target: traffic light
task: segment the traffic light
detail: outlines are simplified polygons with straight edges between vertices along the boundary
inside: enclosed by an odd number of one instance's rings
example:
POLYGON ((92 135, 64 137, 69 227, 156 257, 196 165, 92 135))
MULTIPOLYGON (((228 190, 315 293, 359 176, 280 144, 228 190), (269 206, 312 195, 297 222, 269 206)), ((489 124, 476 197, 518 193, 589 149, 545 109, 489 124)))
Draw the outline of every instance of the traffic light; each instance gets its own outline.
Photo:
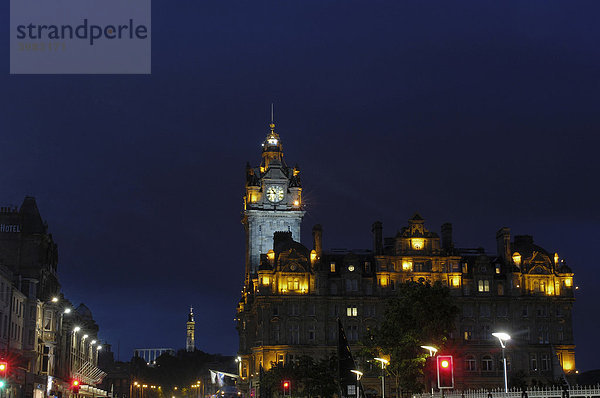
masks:
POLYGON ((0 389, 2 389, 6 386, 8 382, 7 378, 8 370, 8 363, 5 361, 0 361, 0 389))
POLYGON ((450 389, 454 388, 453 362, 453 357, 449 355, 441 355, 437 357, 437 365, 438 387, 440 389, 450 389))
POLYGON ((79 393, 80 385, 80 381, 76 379, 73 379, 71 383, 71 389, 74 394, 75 394, 79 393))
POLYGON ((283 386, 283 395, 286 396, 290 396, 291 394, 291 384, 289 380, 284 380, 282 384, 283 386))

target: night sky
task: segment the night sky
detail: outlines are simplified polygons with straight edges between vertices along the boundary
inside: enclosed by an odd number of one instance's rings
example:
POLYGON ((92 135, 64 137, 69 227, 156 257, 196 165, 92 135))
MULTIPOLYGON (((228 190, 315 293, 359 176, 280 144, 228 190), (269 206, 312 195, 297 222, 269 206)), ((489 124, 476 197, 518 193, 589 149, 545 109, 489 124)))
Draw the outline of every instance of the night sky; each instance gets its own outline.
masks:
MULTIPOLYGON (((315 223, 323 224, 324 248, 371 248, 371 223, 381 219, 385 236, 393 236, 417 210, 425 218, 427 228, 439 232, 441 223, 452 222, 457 246, 482 247, 495 254, 495 233, 502 226, 510 227, 512 234, 532 234, 536 243, 565 259, 575 272, 577 290, 574 322, 577 366, 580 371, 599 368, 598 259, 600 236, 599 139, 600 79, 600 2, 506 1, 225 1, 153 0, 151 76, 9 76, 8 51, 3 51, 0 78, 0 204, 20 205, 25 195, 33 195, 59 247, 59 274, 65 295, 75 303, 85 302, 100 325, 100 336, 111 344, 121 360, 129 360, 135 347, 185 347, 185 317, 191 304, 196 314, 196 347, 208 352, 235 354, 238 345, 234 317, 244 275, 244 234, 241 219, 246 160, 255 165, 260 161, 261 143, 268 131, 270 102, 275 102, 276 131, 280 134, 287 163, 300 165, 307 211, 303 225, 303 243, 311 246, 310 231, 315 223)), ((8 1, 0 7, 1 47, 8 49, 8 1)))

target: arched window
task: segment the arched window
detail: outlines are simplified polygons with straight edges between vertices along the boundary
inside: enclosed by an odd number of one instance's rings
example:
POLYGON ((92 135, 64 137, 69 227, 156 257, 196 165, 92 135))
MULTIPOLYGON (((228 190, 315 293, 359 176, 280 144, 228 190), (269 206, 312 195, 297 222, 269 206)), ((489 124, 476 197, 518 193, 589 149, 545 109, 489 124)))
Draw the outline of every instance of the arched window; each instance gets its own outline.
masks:
POLYGON ((468 371, 472 372, 476 371, 476 360, 474 356, 472 355, 467 355, 465 359, 465 370, 468 371))
POLYGON ((492 371, 493 369, 493 361, 491 357, 492 356, 487 355, 482 357, 482 371, 492 371))

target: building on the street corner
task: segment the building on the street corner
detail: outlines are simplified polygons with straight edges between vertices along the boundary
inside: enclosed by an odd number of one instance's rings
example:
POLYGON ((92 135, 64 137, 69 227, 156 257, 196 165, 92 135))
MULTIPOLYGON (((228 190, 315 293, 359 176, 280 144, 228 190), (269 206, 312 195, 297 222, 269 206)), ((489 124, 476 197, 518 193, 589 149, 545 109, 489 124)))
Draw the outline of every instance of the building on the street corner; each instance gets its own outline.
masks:
POLYGON ((90 396, 104 393, 93 386, 101 381, 104 373, 97 368, 97 326, 93 320, 90 311, 82 304, 75 310, 60 292, 60 286, 57 275, 58 251, 47 225, 43 220, 33 197, 26 197, 20 207, 6 206, 0 208, 0 355, 8 364, 8 386, 2 394, 7 398, 41 398, 49 395, 66 397, 71 394, 71 381, 76 378, 82 382, 79 392, 79 396, 90 396))
MULTIPOLYGON (((429 229, 420 215, 415 213, 394 237, 384 237, 382 223, 376 222, 372 225, 373 246, 367 250, 323 250, 323 228, 317 224, 312 230, 313 240, 310 248, 300 243, 300 226, 304 212, 301 194, 302 189, 298 167, 288 167, 284 160, 281 141, 271 122, 270 131, 263 144, 262 161, 258 167, 247 166, 243 222, 246 232, 246 251, 245 284, 237 311, 241 385, 248 391, 258 386, 260 366, 267 370, 274 364, 294 361, 303 355, 319 358, 335 353, 337 345, 337 317, 341 319, 352 349, 358 348, 357 343, 368 329, 378 324, 384 314, 387 298, 394 295, 397 284, 409 281, 432 283, 438 281, 448 286, 460 309, 454 333, 449 336, 447 351, 454 354, 456 389, 503 386, 502 356, 499 341, 490 334, 500 330, 510 332, 512 339, 506 351, 509 378, 521 377, 529 381, 551 382, 575 374, 575 356, 571 314, 574 300, 573 272, 558 255, 535 244, 531 236, 510 236, 509 228, 501 228, 497 234, 497 253, 487 253, 482 249, 458 248, 453 244, 452 224, 441 225, 441 237, 429 229)), ((378 365, 366 362, 358 364, 365 372, 364 384, 367 395, 381 395, 378 365)), ((388 385, 386 393, 395 395, 394 387, 388 385)))

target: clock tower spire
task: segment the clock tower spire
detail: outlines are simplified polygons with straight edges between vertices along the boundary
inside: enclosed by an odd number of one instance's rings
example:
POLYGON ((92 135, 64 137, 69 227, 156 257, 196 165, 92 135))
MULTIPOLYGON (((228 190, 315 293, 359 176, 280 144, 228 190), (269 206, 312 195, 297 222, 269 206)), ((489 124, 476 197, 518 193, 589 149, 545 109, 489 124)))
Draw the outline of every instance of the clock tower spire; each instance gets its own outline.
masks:
POLYGON ((246 231, 246 287, 250 284, 253 277, 257 273, 261 254, 266 254, 273 249, 273 236, 275 232, 282 231, 291 232, 294 240, 300 241, 300 226, 304 213, 301 195, 302 190, 298 167, 288 167, 284 160, 283 153, 283 148, 280 137, 275 131, 275 125, 272 119, 269 125, 270 130, 262 145, 262 160, 260 166, 256 167, 246 166, 246 194, 244 198, 244 213, 242 221, 246 231))

